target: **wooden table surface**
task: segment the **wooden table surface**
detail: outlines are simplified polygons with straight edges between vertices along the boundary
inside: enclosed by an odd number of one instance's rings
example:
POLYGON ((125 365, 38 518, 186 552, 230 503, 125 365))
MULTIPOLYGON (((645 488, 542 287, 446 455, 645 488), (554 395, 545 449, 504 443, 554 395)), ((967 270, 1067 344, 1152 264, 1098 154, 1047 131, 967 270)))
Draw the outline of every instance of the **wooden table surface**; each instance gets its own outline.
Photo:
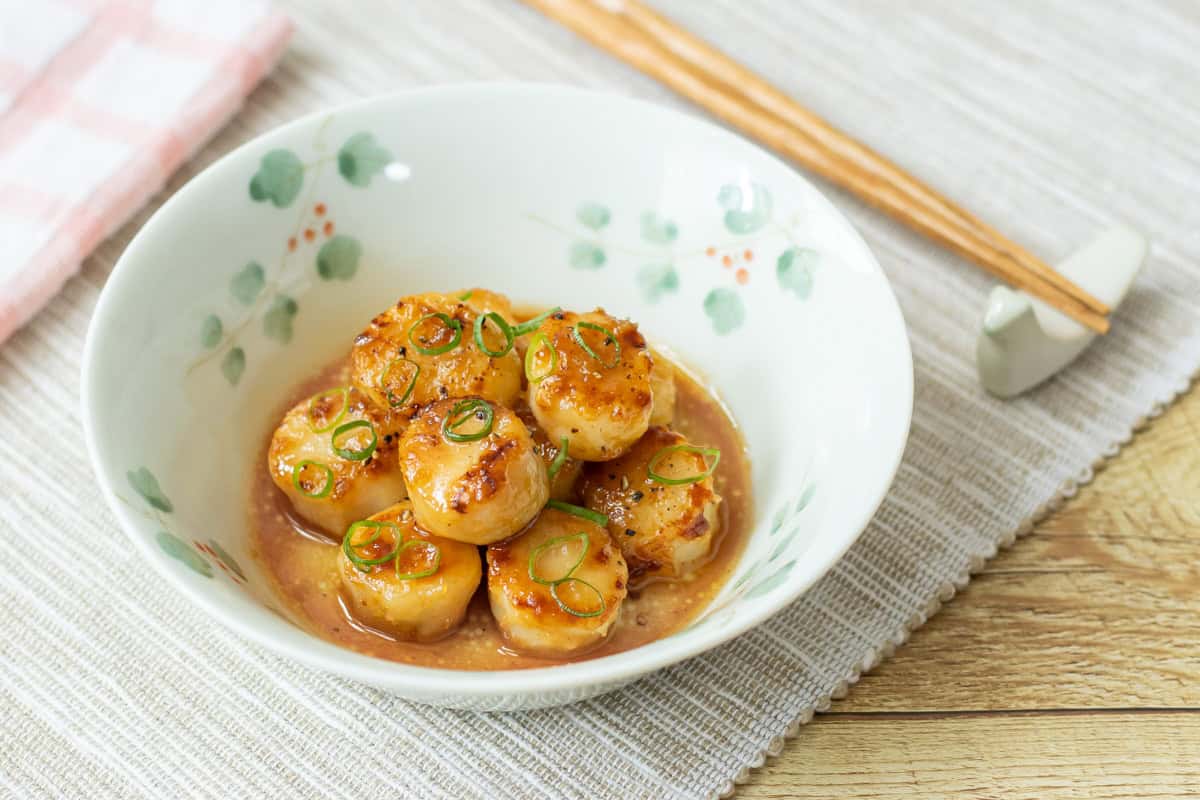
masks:
POLYGON ((1135 438, 1088 486, 1024 538, 999 555, 890 659, 863 679, 738 789, 738 799, 763 798, 1167 798, 1200 796, 1200 386, 1195 388, 1135 438))

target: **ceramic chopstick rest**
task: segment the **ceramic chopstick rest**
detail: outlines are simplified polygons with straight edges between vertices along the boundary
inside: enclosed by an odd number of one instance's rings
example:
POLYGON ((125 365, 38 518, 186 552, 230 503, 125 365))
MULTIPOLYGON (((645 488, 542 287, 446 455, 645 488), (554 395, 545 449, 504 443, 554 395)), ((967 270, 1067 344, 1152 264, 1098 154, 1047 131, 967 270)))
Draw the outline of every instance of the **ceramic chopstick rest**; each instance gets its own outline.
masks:
MULTIPOLYGON (((998 286, 990 293, 977 343, 977 365, 981 383, 989 393, 1002 398, 1013 397, 1039 384, 1069 364, 1092 342, 1096 334, 1040 301, 1003 286, 998 286)), ((1115 311, 1126 295, 1141 267, 1148 249, 1148 239, 1128 226, 1119 225, 1109 229, 1073 253, 1056 267, 1059 272, 1109 305, 1115 311)))

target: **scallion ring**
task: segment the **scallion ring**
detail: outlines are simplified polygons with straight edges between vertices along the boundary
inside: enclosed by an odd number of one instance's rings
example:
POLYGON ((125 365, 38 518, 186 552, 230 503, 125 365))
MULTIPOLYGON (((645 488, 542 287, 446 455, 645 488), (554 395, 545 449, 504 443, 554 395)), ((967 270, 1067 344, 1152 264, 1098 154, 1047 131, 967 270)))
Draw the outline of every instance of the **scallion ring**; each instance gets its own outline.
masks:
POLYGON ((607 516, 587 508, 574 505, 557 500, 552 499, 547 502, 547 507, 572 515, 591 522, 602 527, 607 527, 609 520, 607 516))
POLYGON ((473 293, 473 290, 467 290, 462 294, 458 296, 458 300, 466 302, 465 301, 469 300, 473 293))
POLYGON ((567 436, 561 438, 558 451, 548 467, 547 473, 549 478, 552 480, 567 460, 568 456, 569 440, 567 436))
POLYGON ((392 522, 369 520, 356 521, 348 528, 343 540, 342 549, 347 558, 360 570, 364 572, 369 571, 371 567, 385 563, 396 557, 400 551, 400 543, 402 536, 399 526, 392 522), (385 527, 393 529, 394 545, 391 551, 380 557, 374 558, 363 557, 358 551, 375 543, 381 535, 385 527), (354 537, 358 531, 363 529, 373 529, 373 533, 363 541, 354 541, 354 537))
POLYGON ((462 322, 442 312, 438 312, 425 315, 412 325, 409 330, 409 341, 420 354, 429 356, 443 354, 455 348, 462 342, 462 322), (425 347, 422 343, 428 339, 418 339, 417 334, 418 329, 422 324, 431 319, 436 319, 442 322, 445 327, 454 333, 449 343, 433 347, 425 347))
POLYGON ((561 312, 561 307, 555 307, 526 321, 513 326, 514 335, 519 336, 529 333, 535 330, 549 317, 554 314, 561 312))
POLYGON ((579 578, 569 577, 551 585, 550 594, 563 611, 574 616, 586 618, 599 616, 605 612, 606 604, 603 595, 597 587, 590 583, 579 578), (587 611, 581 611, 571 606, 560 597, 559 592, 560 588, 569 584, 577 584, 586 587, 594 592, 599 605, 595 610, 587 611))
POLYGON ((526 352, 524 364, 525 375, 530 384, 537 384, 556 371, 558 363, 558 353, 548 337, 543 333, 537 333, 532 339, 526 352), (541 372, 536 372, 536 355, 544 347, 549 350, 549 366, 541 372))
POLYGON ((553 585, 569 578, 580 565, 590 549, 590 537, 584 530, 577 533, 556 537, 549 540, 536 547, 530 554, 528 565, 528 572, 530 579, 537 583, 545 585, 553 585), (546 578, 538 575, 536 568, 536 563, 538 559, 546 550, 559 545, 572 543, 577 540, 581 542, 582 546, 578 557, 570 567, 558 578, 546 578))
POLYGON ((488 312, 477 317, 474 324, 474 340, 479 350, 490 357, 497 358, 504 356, 514 347, 515 335, 512 327, 497 312, 488 312), (488 318, 496 325, 505 339, 505 345, 499 350, 493 350, 488 347, 483 336, 483 326, 488 318))
POLYGON ((314 395, 310 398, 308 408, 308 422, 312 431, 318 433, 328 432, 338 425, 346 413, 349 405, 349 386, 343 386, 325 390, 314 395), (335 417, 329 423, 322 426, 318 424, 316 413, 324 398, 341 396, 341 405, 335 417))
POLYGON ((403 406, 410 398, 414 392, 417 380, 421 370, 419 365, 405 358, 397 358, 389 363, 385 369, 380 379, 380 387, 385 392, 389 405, 393 408, 403 406), (393 371, 401 364, 407 364, 413 366, 413 372, 402 394, 398 395, 389 387, 390 380, 393 371))
POLYGON ((621 347, 619 342, 613 332, 599 325, 581 320, 572 327, 572 336, 578 345, 590 356, 606 368, 614 368, 620 363, 621 347), (605 343, 611 342, 615 347, 613 358, 609 361, 604 360, 586 341, 581 333, 581 329, 593 330, 602 333, 605 337, 605 343))
POLYGON ((371 422, 367 420, 354 420, 341 425, 334 430, 331 438, 332 448, 337 455, 344 459, 352 461, 364 461, 370 458, 376 449, 377 441, 377 434, 371 422), (356 450, 339 446, 338 441, 344 435, 360 428, 366 428, 370 433, 370 441, 364 448, 356 450))
POLYGON ((444 419, 442 426, 442 435, 449 441, 458 443, 476 441, 488 436, 493 431, 494 417, 494 409, 487 401, 477 398, 470 398, 458 401, 444 419), (482 427, 477 430, 463 433, 458 430, 473 419, 482 422, 482 427))
POLYGON ((685 444, 663 447, 651 458, 647 467, 647 476, 652 480, 665 485, 684 485, 696 483, 703 480, 712 475, 720 460, 720 450, 716 448, 703 448, 685 444), (663 459, 676 452, 682 452, 698 454, 706 458, 712 458, 711 464, 703 472, 693 475, 675 478, 664 476, 655 471, 657 466, 663 459))
POLYGON ((293 486, 305 497, 316 499, 327 497, 332 492, 335 482, 334 472, 328 465, 312 460, 302 460, 293 467, 292 478, 293 486), (309 466, 316 467, 323 471, 325 479, 321 490, 316 492, 309 492, 302 483, 302 472, 309 466))
POLYGON ((441 551, 437 545, 431 542, 419 539, 410 539, 400 546, 396 552, 395 566, 397 580, 413 580, 428 577, 436 573, 440 567, 441 551), (404 551, 416 547, 423 547, 432 550, 431 566, 423 570, 411 572, 401 572, 401 560, 400 556, 404 551))

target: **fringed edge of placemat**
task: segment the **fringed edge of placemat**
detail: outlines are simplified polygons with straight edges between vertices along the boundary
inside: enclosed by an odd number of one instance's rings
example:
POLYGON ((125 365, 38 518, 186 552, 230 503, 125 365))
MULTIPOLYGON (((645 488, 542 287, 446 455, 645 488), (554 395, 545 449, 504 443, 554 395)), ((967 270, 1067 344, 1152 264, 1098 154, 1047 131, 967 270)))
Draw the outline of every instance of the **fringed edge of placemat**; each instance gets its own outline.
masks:
POLYGON ((893 655, 896 649, 907 641, 911 634, 923 625, 960 591, 968 585, 972 577, 1003 549, 1010 547, 1020 538, 1028 534, 1043 520, 1057 510, 1111 462, 1133 438, 1168 409, 1200 379, 1200 367, 1165 398, 1154 403, 1150 411, 1136 420, 1124 436, 1109 445, 1095 461, 1075 478, 1065 481, 1051 498, 1040 506, 1014 530, 1004 536, 988 551, 971 555, 966 568, 955 579, 945 582, 928 601, 924 610, 914 614, 888 642, 868 655, 828 693, 795 719, 726 784, 708 795, 709 800, 725 800, 733 795, 738 785, 747 782, 755 769, 762 767, 768 759, 780 755, 788 741, 798 735, 802 727, 810 722, 815 714, 828 711, 833 701, 844 698, 853 684, 893 655))

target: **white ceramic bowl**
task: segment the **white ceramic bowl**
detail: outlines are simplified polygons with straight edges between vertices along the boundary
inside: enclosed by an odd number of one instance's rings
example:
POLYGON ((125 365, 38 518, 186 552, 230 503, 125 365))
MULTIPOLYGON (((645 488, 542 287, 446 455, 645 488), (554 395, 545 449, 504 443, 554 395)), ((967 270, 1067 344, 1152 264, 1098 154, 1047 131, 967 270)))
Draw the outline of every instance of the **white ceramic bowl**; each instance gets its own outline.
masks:
POLYGON ((90 456, 109 503, 141 554, 186 595, 239 634, 292 658, 427 703, 479 709, 526 709, 589 697, 716 646, 760 623, 798 597, 830 568, 862 531, 894 477, 908 432, 912 398, 911 358, 901 314, 878 263, 848 222, 809 182, 763 150, 711 124, 639 101, 567 88, 523 85, 474 85, 423 90, 373 99, 296 121, 248 143, 197 176, 159 210, 127 248, 102 294, 88 335, 83 368, 83 414, 90 456), (743 428, 753 463, 756 526, 733 579, 694 625, 663 640, 614 656, 544 669, 476 673, 405 666, 340 649, 293 625, 248 548, 247 492, 282 392, 344 351, 369 318, 403 294, 473 285, 491 287, 525 303, 606 309, 639 321, 648 338, 699 370, 715 386, 743 428))

